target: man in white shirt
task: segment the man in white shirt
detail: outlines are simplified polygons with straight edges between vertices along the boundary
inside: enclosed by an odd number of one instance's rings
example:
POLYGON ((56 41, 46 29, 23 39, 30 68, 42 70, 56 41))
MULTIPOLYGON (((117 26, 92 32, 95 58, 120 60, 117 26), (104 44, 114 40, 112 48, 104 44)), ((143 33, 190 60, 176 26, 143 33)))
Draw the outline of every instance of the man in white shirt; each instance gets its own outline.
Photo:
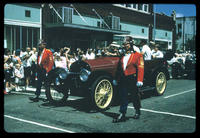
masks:
POLYGON ((155 58, 163 58, 164 56, 162 52, 158 49, 158 44, 156 44, 154 49, 152 51, 152 57, 155 58))
POLYGON ((140 50, 137 46, 133 45, 134 52, 135 51, 137 52, 140 53, 140 50))
POLYGON ((146 44, 145 40, 142 40, 140 44, 141 47, 142 45, 141 50, 141 52, 140 52, 143 56, 145 61, 146 60, 151 60, 151 51, 150 47, 146 44))
POLYGON ((26 87, 26 91, 27 90, 31 89, 29 87, 31 75, 31 70, 32 62, 32 58, 31 57, 33 53, 31 53, 31 49, 32 48, 28 47, 26 48, 26 52, 23 53, 22 57, 23 61, 22 59, 24 70, 24 76, 26 85, 25 89, 26 87))

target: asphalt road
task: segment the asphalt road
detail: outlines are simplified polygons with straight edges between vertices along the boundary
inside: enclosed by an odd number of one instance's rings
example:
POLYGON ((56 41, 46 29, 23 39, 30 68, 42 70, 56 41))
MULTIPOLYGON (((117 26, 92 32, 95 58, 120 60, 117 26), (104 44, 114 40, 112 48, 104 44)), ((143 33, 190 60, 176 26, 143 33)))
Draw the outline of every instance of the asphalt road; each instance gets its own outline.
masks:
POLYGON ((46 97, 43 92, 39 102, 33 102, 29 100, 29 97, 33 97, 34 95, 33 91, 25 92, 13 92, 10 94, 4 96, 4 133, 77 133, 192 133, 196 131, 196 80, 190 80, 182 79, 176 80, 172 79, 168 81, 167 88, 163 96, 154 96, 151 91, 147 92, 142 95, 142 103, 141 116, 139 120, 134 120, 132 117, 134 112, 132 103, 129 103, 127 114, 127 122, 112 123, 113 118, 118 115, 119 105, 115 105, 104 112, 97 112, 90 110, 88 101, 85 97, 70 96, 69 101, 62 105, 52 105, 46 101, 42 100, 46 97))

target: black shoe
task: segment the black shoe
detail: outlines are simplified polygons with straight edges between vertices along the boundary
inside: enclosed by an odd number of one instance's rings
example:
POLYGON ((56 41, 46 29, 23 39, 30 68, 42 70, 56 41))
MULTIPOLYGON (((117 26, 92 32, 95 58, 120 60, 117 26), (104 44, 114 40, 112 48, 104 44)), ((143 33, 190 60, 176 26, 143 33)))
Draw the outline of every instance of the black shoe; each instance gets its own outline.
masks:
POLYGON ((139 119, 140 118, 140 114, 135 114, 133 117, 133 119, 139 119))
POLYGON ((139 119, 140 117, 140 110, 136 110, 136 112, 134 116, 133 115, 133 119, 139 119))
POLYGON ((30 100, 34 102, 38 102, 39 100, 39 96, 35 96, 37 97, 29 97, 30 100))
POLYGON ((116 123, 121 122, 125 122, 126 120, 125 114, 120 114, 117 118, 113 119, 113 121, 111 122, 116 123))

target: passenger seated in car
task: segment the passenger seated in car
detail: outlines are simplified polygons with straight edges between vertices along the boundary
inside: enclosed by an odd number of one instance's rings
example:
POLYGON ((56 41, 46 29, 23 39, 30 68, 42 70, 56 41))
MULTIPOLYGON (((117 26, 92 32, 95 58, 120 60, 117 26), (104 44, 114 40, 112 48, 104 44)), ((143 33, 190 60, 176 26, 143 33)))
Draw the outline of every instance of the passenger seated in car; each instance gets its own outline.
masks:
POLYGON ((157 43, 152 51, 152 58, 163 58, 164 57, 163 53, 159 50, 159 47, 157 43))
POLYGON ((140 43, 140 48, 141 46, 140 50, 141 48, 141 53, 143 56, 145 61, 146 60, 151 60, 151 51, 150 47, 146 44, 145 40, 142 40, 140 43))
POLYGON ((116 42, 112 42, 107 48, 105 54, 108 56, 119 56, 119 50, 118 49, 120 48, 120 44, 119 46, 116 42))

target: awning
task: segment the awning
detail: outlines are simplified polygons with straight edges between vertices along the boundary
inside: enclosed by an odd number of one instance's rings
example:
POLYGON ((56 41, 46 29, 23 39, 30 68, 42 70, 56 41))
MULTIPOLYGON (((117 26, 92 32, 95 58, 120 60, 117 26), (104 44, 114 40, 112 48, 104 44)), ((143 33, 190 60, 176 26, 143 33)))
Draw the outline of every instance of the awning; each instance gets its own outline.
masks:
POLYGON ((88 26, 73 24, 57 24, 53 23, 55 24, 46 24, 46 28, 50 29, 51 28, 71 28, 85 30, 95 31, 102 32, 117 34, 130 34, 130 31, 124 31, 118 30, 108 29, 96 27, 88 26))
POLYGON ((148 36, 141 36, 133 34, 129 34, 129 35, 124 34, 122 35, 113 35, 116 36, 123 37, 130 36, 137 39, 148 39, 148 36))

